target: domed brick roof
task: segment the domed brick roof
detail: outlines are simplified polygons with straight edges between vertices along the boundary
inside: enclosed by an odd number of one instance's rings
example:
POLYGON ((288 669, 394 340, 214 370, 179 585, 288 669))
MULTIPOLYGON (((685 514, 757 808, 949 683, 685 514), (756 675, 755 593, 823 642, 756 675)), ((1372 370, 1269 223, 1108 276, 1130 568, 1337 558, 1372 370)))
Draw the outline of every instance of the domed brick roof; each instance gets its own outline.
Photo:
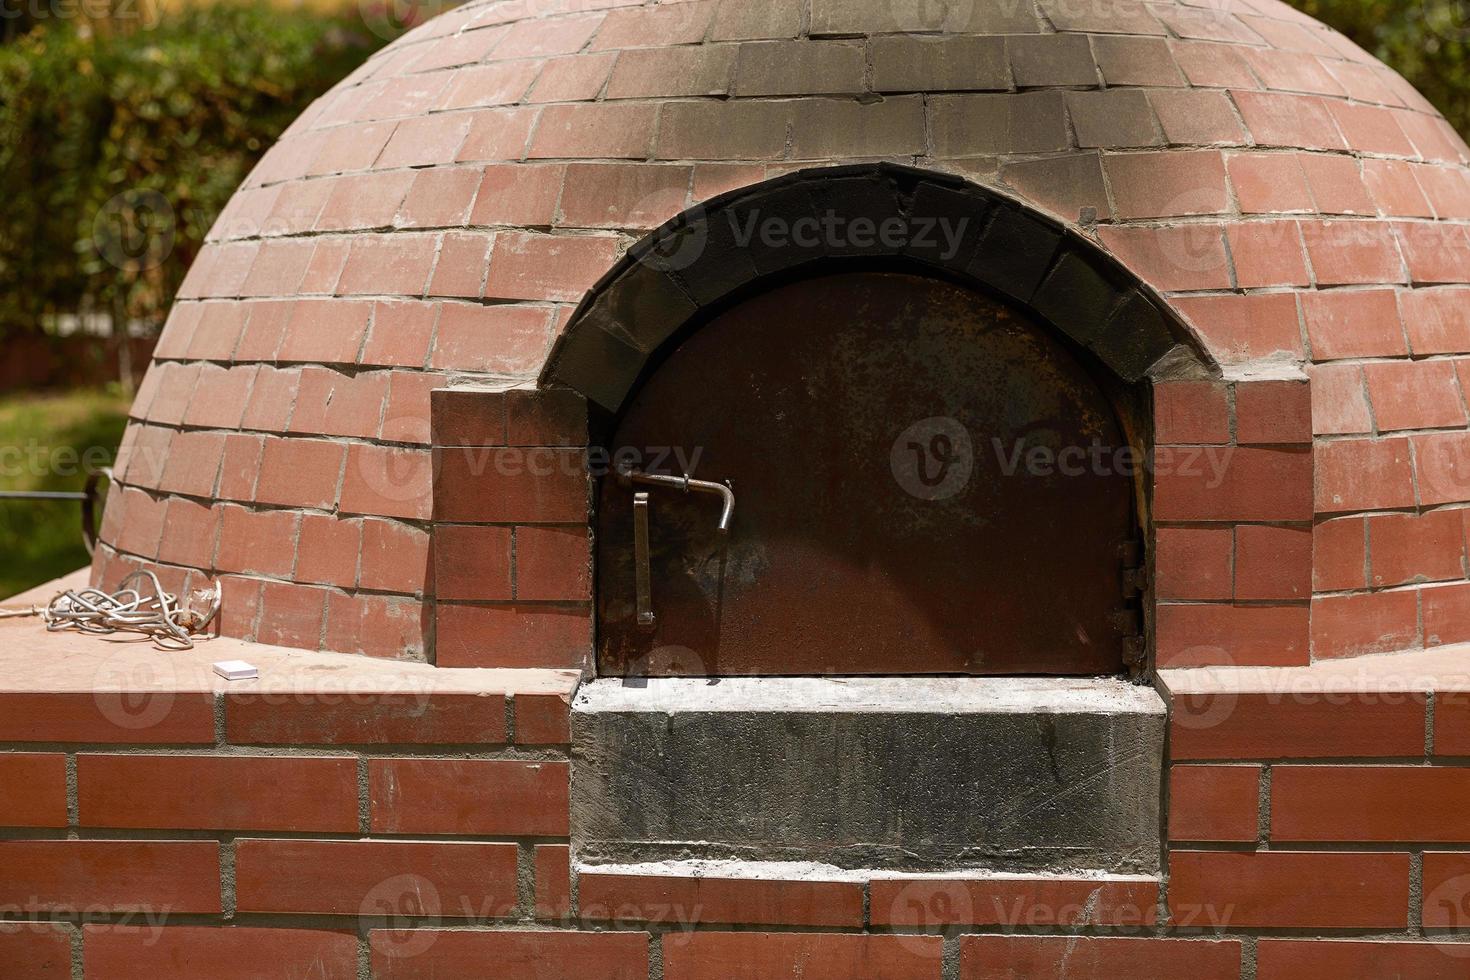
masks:
MULTIPOLYGON (((1088 235, 1169 300, 1221 364, 1300 363, 1313 376, 1318 515, 1424 508, 1470 500, 1470 439, 1461 387, 1470 331, 1470 149, 1406 81, 1338 34, 1276 0, 919 3, 914 0, 698 0, 634 5, 613 0, 472 2, 432 20, 384 49, 307 110, 268 153, 225 210, 183 286, 133 408, 93 575, 109 583, 140 561, 162 569, 172 585, 223 575, 231 588, 224 630, 264 642, 405 657, 422 656, 430 497, 428 391, 460 379, 531 383, 582 295, 648 230, 705 199, 802 168, 881 159, 959 175, 1046 211, 1088 235)), ((1319 590, 1367 589, 1360 563, 1363 518, 1351 520, 1336 564, 1319 563, 1319 590)))

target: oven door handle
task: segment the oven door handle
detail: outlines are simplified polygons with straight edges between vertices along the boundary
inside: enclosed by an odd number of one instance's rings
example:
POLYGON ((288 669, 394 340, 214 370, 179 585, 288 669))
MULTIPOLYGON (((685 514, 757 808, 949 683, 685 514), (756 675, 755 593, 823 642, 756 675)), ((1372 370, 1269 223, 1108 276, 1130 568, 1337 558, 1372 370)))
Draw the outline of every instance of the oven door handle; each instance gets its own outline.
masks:
MULTIPOLYGON (((650 632, 657 628, 657 618, 653 608, 651 589, 651 550, 649 542, 649 532, 651 516, 651 494, 647 491, 635 490, 633 506, 636 609, 637 625, 640 630, 650 632)), ((693 479, 686 474, 678 477, 632 470, 620 473, 624 481, 633 486, 669 487, 679 489, 686 493, 695 492, 720 496, 722 506, 717 528, 723 534, 728 533, 733 517, 735 498, 733 488, 727 484, 693 479)))

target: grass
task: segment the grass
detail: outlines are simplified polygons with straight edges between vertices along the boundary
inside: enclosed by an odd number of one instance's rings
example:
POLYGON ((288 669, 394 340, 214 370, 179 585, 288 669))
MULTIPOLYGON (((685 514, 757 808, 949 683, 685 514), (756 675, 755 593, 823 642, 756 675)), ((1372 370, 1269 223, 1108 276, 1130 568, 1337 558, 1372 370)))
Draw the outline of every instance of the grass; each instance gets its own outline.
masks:
MULTIPOLYGON (((126 423, 127 398, 95 389, 53 394, 22 394, 0 397, 0 490, 81 490, 90 469, 111 465, 126 423)), ((80 503, 70 501, 32 501, 0 500, 0 597, 10 596, 74 570, 90 562, 81 535, 80 503)))

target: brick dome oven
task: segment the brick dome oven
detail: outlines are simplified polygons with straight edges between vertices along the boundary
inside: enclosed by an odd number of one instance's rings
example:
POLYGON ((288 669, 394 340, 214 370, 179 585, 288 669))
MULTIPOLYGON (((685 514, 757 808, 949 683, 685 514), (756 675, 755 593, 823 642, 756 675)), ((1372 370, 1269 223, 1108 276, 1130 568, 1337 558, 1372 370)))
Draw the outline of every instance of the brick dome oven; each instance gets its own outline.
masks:
MULTIPOLYGON (((150 785, 136 758, 111 770, 82 756, 66 825, 216 829, 231 849, 222 914, 218 894, 191 909, 237 927, 315 937, 279 947, 279 955, 355 977, 360 956, 380 977, 482 976, 484 962, 536 964, 505 976, 700 979, 714 977, 1460 977, 1470 871, 1470 148, 1402 78, 1326 27, 1276 0, 472 0, 399 38, 302 114, 241 186, 186 278, 132 410, 91 571, 110 588, 138 566, 180 590, 218 579, 229 649, 351 675, 416 677, 437 692, 419 708, 274 706, 227 694, 193 729, 155 738, 29 735, 17 740, 201 745, 219 767, 244 764, 251 744, 322 767, 347 816, 322 812, 259 825, 248 800, 207 803, 236 784, 201 775, 197 810, 116 817, 128 785, 150 785), (380 945, 370 919, 356 919, 362 947, 289 916, 366 915, 385 883, 365 868, 431 881, 441 897, 380 945), (349 746, 365 772, 327 773, 320 747, 349 746), (473 875, 436 848, 477 848, 473 875), (414 934, 444 918, 490 928, 414 934)), ((163 950, 204 949, 224 977, 232 930, 167 929, 163 950)), ((126 932, 84 940, 126 963, 126 932)))

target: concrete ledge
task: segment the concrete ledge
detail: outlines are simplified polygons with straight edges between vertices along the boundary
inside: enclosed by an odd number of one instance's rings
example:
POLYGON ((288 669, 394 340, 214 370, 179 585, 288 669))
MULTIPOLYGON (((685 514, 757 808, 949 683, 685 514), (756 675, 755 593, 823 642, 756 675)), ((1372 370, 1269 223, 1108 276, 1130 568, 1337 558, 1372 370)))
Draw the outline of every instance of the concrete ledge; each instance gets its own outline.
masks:
POLYGON ((573 840, 580 860, 593 863, 631 863, 695 859, 818 862, 838 867, 920 871, 976 867, 1015 872, 1089 869, 1148 874, 1158 871, 1160 843, 1160 786, 1166 708, 1156 692, 1110 679, 950 678, 809 679, 735 678, 721 679, 600 680, 583 685, 573 703, 573 840))

